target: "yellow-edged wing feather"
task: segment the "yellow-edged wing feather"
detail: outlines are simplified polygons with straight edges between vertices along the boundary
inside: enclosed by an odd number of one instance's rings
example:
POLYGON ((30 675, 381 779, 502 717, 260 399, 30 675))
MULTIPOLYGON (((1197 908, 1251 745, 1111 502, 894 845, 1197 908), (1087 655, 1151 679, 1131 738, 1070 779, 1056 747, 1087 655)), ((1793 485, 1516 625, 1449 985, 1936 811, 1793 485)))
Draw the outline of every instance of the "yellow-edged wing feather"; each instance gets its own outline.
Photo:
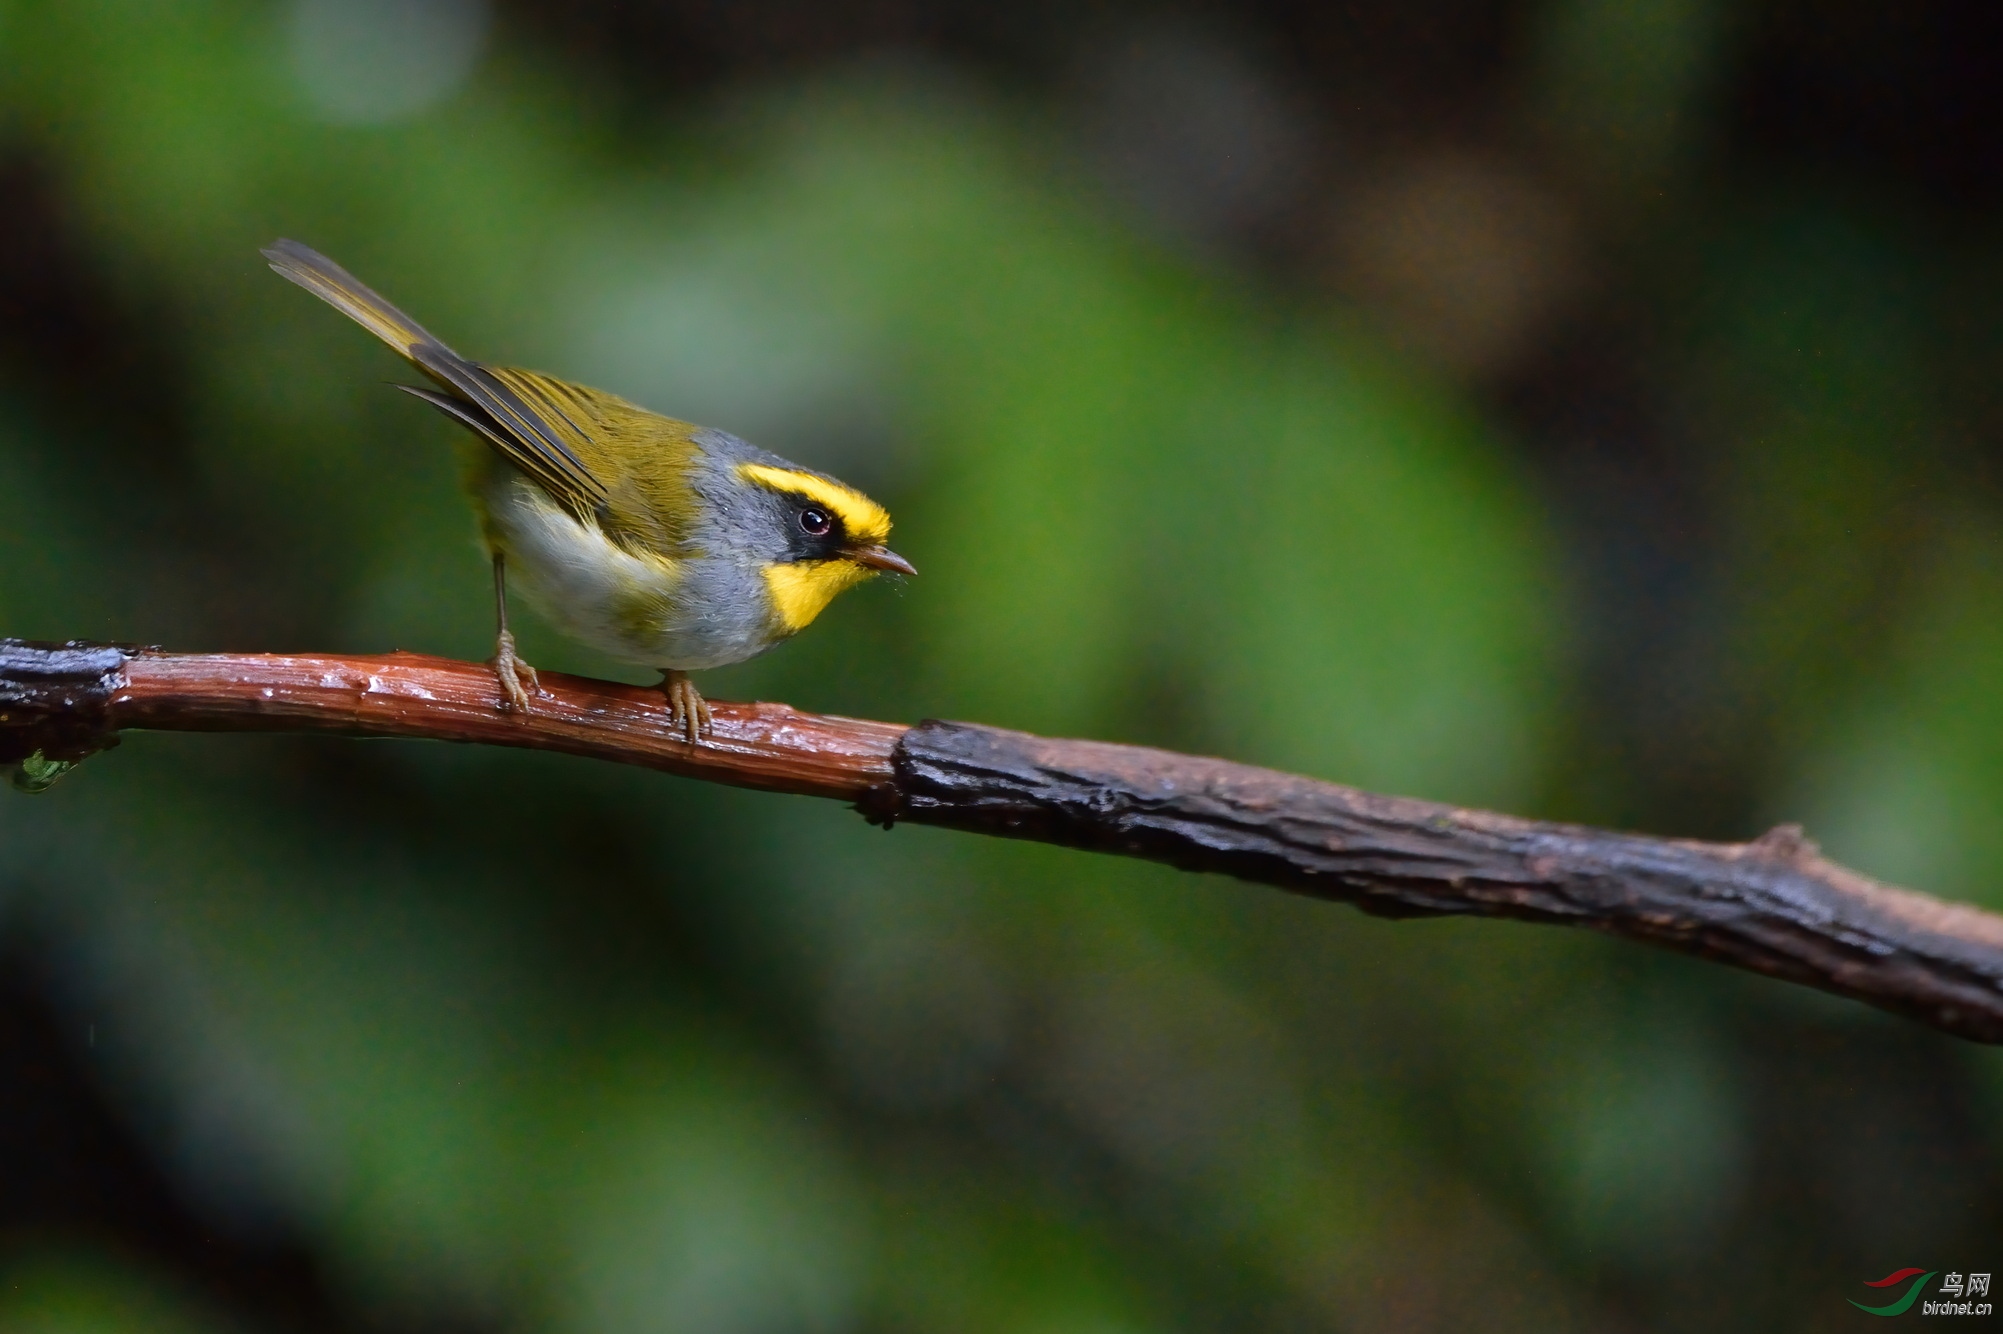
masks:
POLYGON ((585 467, 603 483, 606 496, 589 517, 614 541, 630 549, 659 555, 682 551, 691 531, 697 498, 688 485, 688 468, 695 452, 693 436, 701 428, 649 411, 613 394, 524 369, 492 366, 484 368, 513 392, 574 447, 585 467))
POLYGON ((530 373, 491 368, 459 356, 413 320, 331 260, 299 242, 281 239, 262 252, 273 270, 342 311, 410 361, 447 393, 409 390, 481 435, 504 456, 580 517, 597 513, 608 499, 608 487, 581 458, 593 454, 591 438, 579 421, 578 401, 570 386, 530 373))

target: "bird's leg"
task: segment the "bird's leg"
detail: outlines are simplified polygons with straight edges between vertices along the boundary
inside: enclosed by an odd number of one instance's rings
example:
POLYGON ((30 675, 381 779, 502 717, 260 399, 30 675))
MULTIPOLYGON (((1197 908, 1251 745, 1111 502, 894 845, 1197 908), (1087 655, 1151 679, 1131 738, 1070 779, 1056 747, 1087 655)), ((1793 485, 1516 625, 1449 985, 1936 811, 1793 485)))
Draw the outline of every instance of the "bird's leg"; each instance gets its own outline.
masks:
POLYGON ((684 729, 690 744, 697 744, 712 731, 712 717, 710 708, 685 671, 664 668, 661 687, 668 700, 673 723, 684 729))
POLYGON ((503 696, 503 706, 525 715, 530 712, 530 695, 541 692, 536 670, 517 656, 515 641, 507 626, 507 613, 504 556, 497 552, 493 557, 493 565, 497 624, 496 650, 491 662, 503 696))

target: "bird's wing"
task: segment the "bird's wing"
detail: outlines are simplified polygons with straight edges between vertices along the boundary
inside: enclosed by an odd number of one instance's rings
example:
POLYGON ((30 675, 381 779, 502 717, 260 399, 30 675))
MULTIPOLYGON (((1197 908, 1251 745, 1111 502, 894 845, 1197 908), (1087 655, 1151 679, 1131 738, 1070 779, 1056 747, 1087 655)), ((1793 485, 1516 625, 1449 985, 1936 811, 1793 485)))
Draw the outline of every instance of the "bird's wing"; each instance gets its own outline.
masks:
POLYGON ((421 390, 411 391, 478 433, 505 457, 580 517, 594 513, 607 499, 607 487, 579 457, 580 447, 588 447, 589 439, 553 395, 536 387, 543 378, 490 368, 459 356, 401 311, 325 256, 298 242, 282 239, 262 251, 275 272, 318 296, 373 333, 447 391, 444 395, 421 390))

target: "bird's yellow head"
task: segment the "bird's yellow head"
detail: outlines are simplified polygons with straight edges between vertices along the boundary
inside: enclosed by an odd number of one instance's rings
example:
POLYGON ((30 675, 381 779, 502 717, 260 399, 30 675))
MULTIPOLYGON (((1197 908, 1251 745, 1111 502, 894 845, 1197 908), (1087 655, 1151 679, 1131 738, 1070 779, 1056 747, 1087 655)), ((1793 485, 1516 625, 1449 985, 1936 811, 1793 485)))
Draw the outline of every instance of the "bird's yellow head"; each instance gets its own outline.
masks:
POLYGON ((916 568, 885 546, 892 526, 888 512, 861 492, 818 473, 750 461, 737 466, 737 477, 778 499, 786 519, 786 556, 762 568, 775 617, 789 635, 811 623, 839 593, 884 570, 913 576, 916 568))

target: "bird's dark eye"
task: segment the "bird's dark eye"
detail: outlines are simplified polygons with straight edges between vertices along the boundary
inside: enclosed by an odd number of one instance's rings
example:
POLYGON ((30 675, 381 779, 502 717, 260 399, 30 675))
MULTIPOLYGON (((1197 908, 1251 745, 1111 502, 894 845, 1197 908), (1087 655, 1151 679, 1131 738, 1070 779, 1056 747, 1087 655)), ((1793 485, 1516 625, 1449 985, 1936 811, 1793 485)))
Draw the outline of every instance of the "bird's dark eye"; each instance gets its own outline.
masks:
POLYGON ((799 523, 802 530, 808 535, 818 537, 827 535, 832 530, 833 520, 825 510, 813 507, 808 507, 800 512, 799 523))

